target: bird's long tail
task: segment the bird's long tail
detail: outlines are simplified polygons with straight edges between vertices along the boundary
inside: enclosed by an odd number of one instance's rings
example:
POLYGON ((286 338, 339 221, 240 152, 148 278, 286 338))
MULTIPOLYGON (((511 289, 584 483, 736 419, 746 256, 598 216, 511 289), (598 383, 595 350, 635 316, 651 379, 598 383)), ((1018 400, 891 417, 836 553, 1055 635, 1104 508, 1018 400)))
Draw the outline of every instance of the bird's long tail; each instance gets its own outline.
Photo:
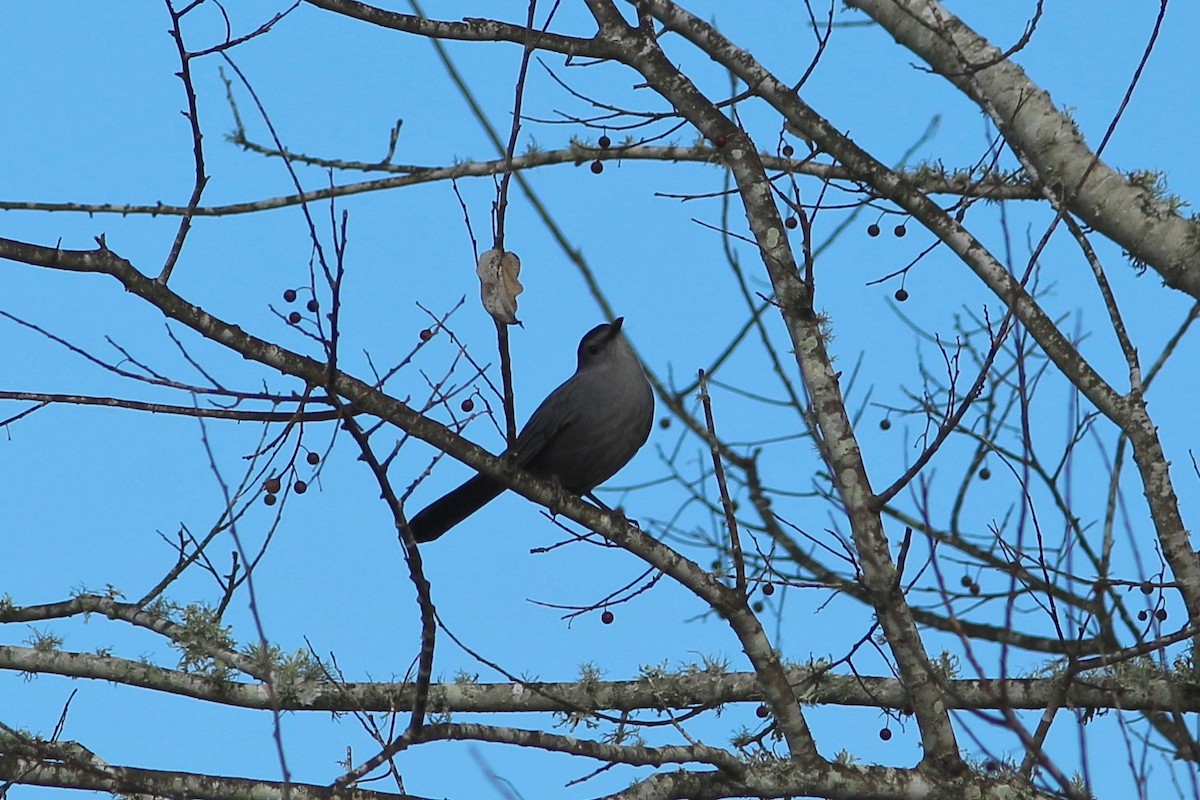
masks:
POLYGON ((506 488, 501 484, 481 474, 478 474, 460 486, 434 502, 420 512, 410 520, 409 524, 416 542, 426 542, 434 540, 477 511, 500 494, 506 488))

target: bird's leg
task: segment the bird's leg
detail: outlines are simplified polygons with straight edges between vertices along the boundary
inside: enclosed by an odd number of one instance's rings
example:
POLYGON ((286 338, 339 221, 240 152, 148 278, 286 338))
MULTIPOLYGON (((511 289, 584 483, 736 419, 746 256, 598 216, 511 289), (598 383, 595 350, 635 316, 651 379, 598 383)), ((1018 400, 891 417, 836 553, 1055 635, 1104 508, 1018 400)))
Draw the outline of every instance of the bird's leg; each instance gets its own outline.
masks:
POLYGON ((631 524, 640 530, 640 525, 637 520, 630 519, 625 515, 623 507, 611 508, 597 497, 594 493, 588 491, 584 496, 602 509, 611 513, 618 514, 624 523, 631 524))
POLYGON ((609 512, 615 511, 602 501, 592 492, 587 492, 584 496, 602 509, 609 512))

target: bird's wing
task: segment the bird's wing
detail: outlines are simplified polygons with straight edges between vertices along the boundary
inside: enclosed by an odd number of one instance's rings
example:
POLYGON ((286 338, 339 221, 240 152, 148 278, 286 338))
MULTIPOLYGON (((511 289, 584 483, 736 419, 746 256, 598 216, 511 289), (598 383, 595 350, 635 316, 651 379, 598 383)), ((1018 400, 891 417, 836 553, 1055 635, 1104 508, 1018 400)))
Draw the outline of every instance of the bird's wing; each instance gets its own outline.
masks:
POLYGON ((572 396, 578 392, 578 384, 567 381, 550 394, 535 411, 519 434, 512 451, 516 461, 520 466, 525 467, 552 442, 556 440, 577 423, 580 415, 574 410, 581 407, 572 396))

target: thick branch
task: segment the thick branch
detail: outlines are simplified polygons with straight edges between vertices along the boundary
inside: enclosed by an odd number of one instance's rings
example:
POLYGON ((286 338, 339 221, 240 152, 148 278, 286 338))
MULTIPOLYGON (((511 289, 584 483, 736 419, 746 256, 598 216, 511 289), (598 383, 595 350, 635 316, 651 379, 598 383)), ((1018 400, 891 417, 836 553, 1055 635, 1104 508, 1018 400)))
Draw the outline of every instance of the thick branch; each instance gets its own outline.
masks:
MULTIPOLYGON (((746 216, 794 346, 797 362, 812 400, 812 412, 822 435, 821 447, 849 516, 865 588, 894 654, 901 674, 914 697, 914 706, 927 759, 949 766, 958 759, 958 747, 947 715, 938 681, 902 592, 881 517, 874 505, 870 482, 838 382, 839 372, 834 369, 826 344, 822 321, 813 308, 812 273, 802 278, 774 200, 774 193, 752 143, 659 49, 648 42, 629 41, 621 48, 628 63, 710 139, 726 141, 726 157, 745 207, 746 216)), ((742 69, 751 57, 735 48, 706 24, 669 2, 652 2, 648 5, 659 20, 671 28, 686 27, 691 37, 736 53, 736 59, 742 69)), ((716 59, 715 51, 704 48, 716 59)), ((770 75, 760 68, 765 80, 770 75)))
MULTIPOLYGON (((493 683, 443 683, 430 686, 428 705, 433 711, 474 713, 621 712, 697 709, 732 703, 761 703, 764 697, 754 672, 718 674, 687 674, 632 681, 493 683)), ((243 708, 272 710, 272 700, 263 684, 225 680, 106 655, 41 650, 26 647, 0 646, 0 670, 102 680, 243 708)), ((1200 688, 1173 676, 1149 679, 1142 672, 1132 679, 1119 673, 1076 677, 1062 701, 1062 708, 1103 709, 1148 712, 1200 712, 1200 688)), ((279 708, 286 711, 410 712, 416 689, 412 683, 307 681, 275 686, 279 708)), ((819 667, 789 669, 787 681, 803 690, 806 704, 904 710, 912 707, 912 695, 894 678, 832 674, 819 667)), ((1060 689, 1052 678, 1005 679, 1001 696, 999 679, 948 680, 945 705, 952 709, 1044 709, 1052 699, 1058 702, 1060 689)))
POLYGON ((285 783, 183 772, 154 770, 89 763, 83 764, 55 759, 11 754, 0 744, 0 780, 23 784, 60 788, 85 789, 120 795, 140 794, 161 797, 184 797, 196 800, 240 800, 251 797, 261 800, 384 800, 417 800, 414 796, 360 789, 350 789, 292 782, 285 783))
POLYGON ((903 45, 929 63, 932 68, 986 109, 995 109, 994 121, 1008 142, 1038 167, 1043 182, 1063 195, 1068 209, 1123 248, 1135 259, 1159 273, 1167 284, 1200 299, 1200 222, 1184 218, 1145 187, 1130 181, 1103 162, 1088 146, 1074 121, 1055 106, 1049 93, 1037 86, 1017 64, 1001 58, 1002 53, 935 0, 847 0, 847 4, 868 13, 903 45))
POLYGON ((588 757, 608 762, 644 766, 698 762, 714 765, 733 774, 743 773, 745 765, 729 751, 703 745, 653 747, 638 745, 615 745, 535 730, 528 730, 471 723, 429 724, 422 730, 419 737, 422 741, 451 740, 481 741, 522 746, 588 757))

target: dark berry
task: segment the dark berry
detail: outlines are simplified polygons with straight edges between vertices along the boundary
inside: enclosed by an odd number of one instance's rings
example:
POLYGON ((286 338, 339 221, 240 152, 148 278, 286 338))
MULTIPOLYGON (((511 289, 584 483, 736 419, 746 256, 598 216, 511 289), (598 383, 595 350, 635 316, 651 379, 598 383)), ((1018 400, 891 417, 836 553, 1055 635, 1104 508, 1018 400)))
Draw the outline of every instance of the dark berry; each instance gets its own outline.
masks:
POLYGON ((606 610, 601 614, 601 620, 604 625, 612 624, 615 618, 613 612, 606 610))
POLYGON ((611 146, 611 142, 610 138, 606 135, 601 135, 598 140, 598 144, 600 148, 606 149, 611 146))
POLYGON ((767 583, 762 586, 762 591, 763 595, 768 596, 774 595, 775 590, 775 586, 771 583, 767 583))
POLYGON ((872 237, 876 237, 880 235, 881 231, 880 226, 877 224, 873 223, 868 226, 867 230, 868 236, 872 237))
POLYGON ((671 424, 671 421, 669 417, 662 417, 659 422, 659 426, 664 429, 669 428, 671 424))
POLYGON ((1153 590, 1152 584, 1148 581, 1144 581, 1140 586, 1141 590, 1144 595, 1148 595, 1152 594, 1153 590))
POLYGON ((309 465, 317 465, 320 460, 320 456, 315 452, 309 452, 306 457, 306 460, 309 465))
POLYGON ((765 606, 761 601, 757 601, 752 604, 752 608, 755 613, 760 613, 765 610, 765 606))
POLYGON ((770 712, 767 706, 760 704, 757 708, 755 712, 757 717, 764 719, 768 717, 770 712))
POLYGON ((982 592, 980 586, 976 583, 972 582, 969 588, 970 595, 977 596, 982 592))
POLYGON ((713 140, 716 147, 721 148, 727 145, 728 141, 728 137, 724 134, 720 134, 713 140))
POLYGON ((972 585, 973 581, 969 576, 964 575, 960 580, 960 582, 963 587, 968 588, 972 585))
POLYGON ((319 304, 316 299, 312 299, 307 302, 306 307, 309 312, 316 312, 319 308, 319 304))
POLYGON ((1155 613, 1155 617, 1160 621, 1165 621, 1167 617, 1167 611, 1164 609, 1158 609, 1155 613))
POLYGON ((795 217, 789 216, 784 221, 785 226, 790 229, 795 229, 798 225, 798 221, 795 217))
POLYGON ((904 237, 907 233, 907 228, 902 224, 896 226, 893 231, 895 236, 899 238, 904 237))
POLYGON ((463 412, 471 412, 474 407, 474 403, 472 399, 468 398, 463 400, 460 406, 463 412))
POLYGON ((781 152, 784 157, 791 158, 794 154, 794 148, 790 145, 784 145, 781 152))
POLYGON ((270 494, 274 494, 280 491, 281 487, 281 482, 279 478, 268 478, 264 483, 264 490, 270 494))
POLYGON ((980 470, 978 474, 980 479, 985 481, 990 479, 991 475, 990 468, 985 467, 980 470))
POLYGON ((886 742, 891 739, 893 734, 889 729, 885 727, 880 730, 878 735, 881 740, 886 742))
POLYGON ((1146 621, 1148 618, 1148 614, 1146 610, 1139 611, 1137 616, 1140 621, 1146 621))
POLYGON ((599 174, 603 172, 604 168, 603 163, 599 160, 594 160, 590 166, 591 172, 594 174, 599 174))
POLYGON ((264 503, 268 506, 273 506, 277 501, 277 496, 273 494, 267 494, 264 498, 264 503))
POLYGON ((294 484, 293 489, 298 494, 302 494, 307 491, 308 485, 305 481, 301 480, 297 480, 294 484))
POLYGON ((433 337, 434 333, 432 330, 427 328, 420 331, 419 337, 422 342, 427 342, 433 337))
POLYGON ((907 300, 910 294, 903 288, 897 289, 894 295, 897 302, 903 302, 907 300))
POLYGON ((293 289, 287 289, 283 294, 283 299, 289 303, 294 302, 297 298, 297 292, 293 289))
POLYGON ((294 311, 290 312, 287 318, 289 323, 294 325, 297 324, 301 321, 301 313, 294 311))
POLYGON ((883 431, 889 430, 892 424, 889 419, 885 418, 879 422, 879 426, 883 431))

